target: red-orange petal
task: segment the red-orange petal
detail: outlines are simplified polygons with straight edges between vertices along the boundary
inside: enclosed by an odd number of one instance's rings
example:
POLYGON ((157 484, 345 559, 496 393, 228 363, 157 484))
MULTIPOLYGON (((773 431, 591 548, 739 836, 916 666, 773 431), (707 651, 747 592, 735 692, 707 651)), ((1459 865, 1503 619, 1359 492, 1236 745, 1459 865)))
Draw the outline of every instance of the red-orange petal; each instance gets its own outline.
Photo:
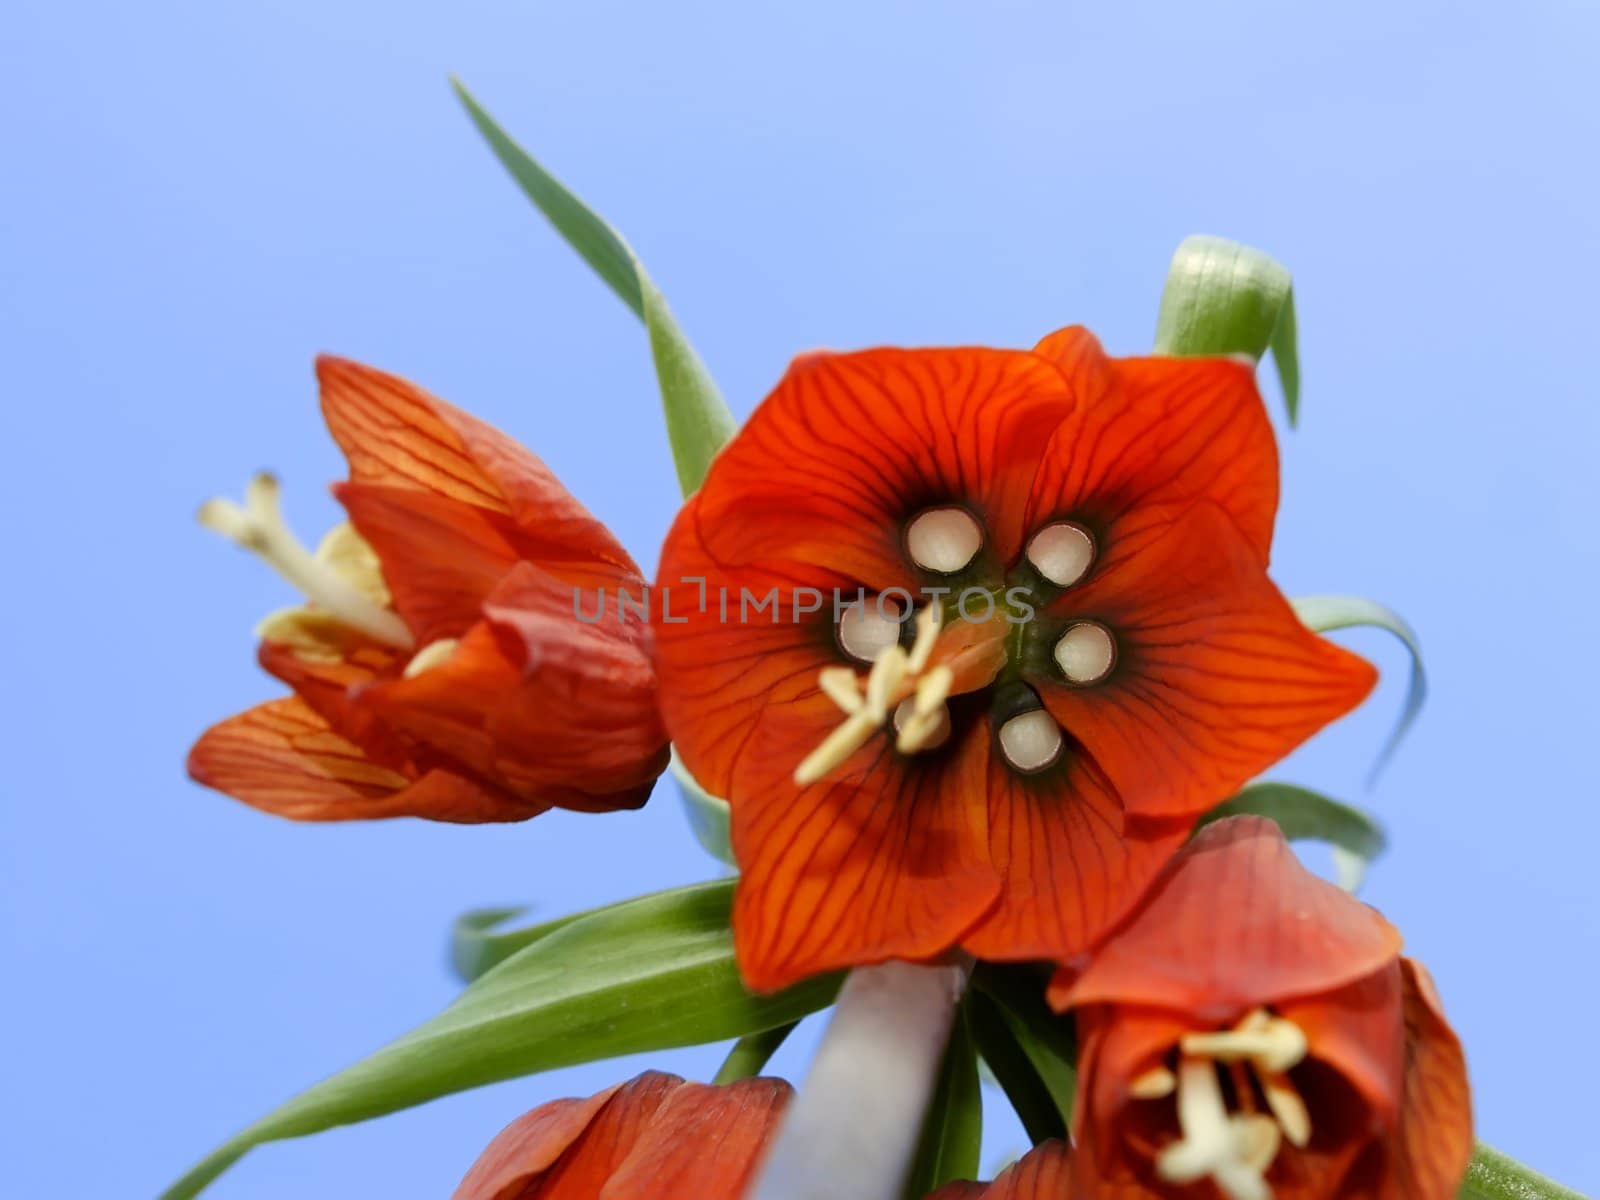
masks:
POLYGON ((1059 1010, 1097 1003, 1136 1005, 1190 1014, 1201 1020, 1224 1019, 1255 1007, 1328 992, 1377 972, 1394 959, 1402 945, 1400 935, 1381 915, 1303 867, 1274 823, 1263 818, 1235 816, 1202 829, 1153 884, 1144 902, 1074 979, 1063 972, 1051 986, 1050 1000, 1059 1010))
POLYGON ((986 776, 991 857, 1004 882, 997 903, 962 940, 962 946, 978 957, 993 960, 1070 959, 1086 950, 1135 905, 1150 882, 1188 837, 1188 823, 1127 822, 1121 802, 1098 768, 1071 742, 1058 763, 1037 776, 1023 776, 1003 764, 988 736, 977 738, 986 776))
POLYGON ((1071 409, 1071 397, 1057 370, 1032 354, 977 348, 917 350, 886 349, 802 356, 712 465, 700 494, 701 525, 709 555, 727 567, 780 562, 819 566, 877 590, 932 582, 910 562, 901 542, 905 521, 927 506, 966 505, 988 532, 980 561, 1007 566, 1020 547, 1022 517, 1043 444, 1071 409))
POLYGON ((428 770, 417 777, 374 763, 357 745, 333 731, 324 719, 297 696, 265 703, 213 726, 197 741, 188 758, 188 773, 197 781, 259 809, 296 820, 323 821, 415 816, 466 823, 494 820, 523 819, 543 810, 537 806, 516 806, 515 801, 464 776, 441 769, 428 770))
POLYGON ((781 719, 762 723, 734 781, 731 821, 732 846, 742 871, 735 899, 733 926, 740 967, 748 987, 769 992, 825 970, 893 959, 928 959, 951 949, 996 899, 1002 882, 988 860, 985 732, 969 721, 943 749, 905 759, 895 754, 882 733, 823 781, 801 789, 792 782, 793 766, 839 722, 839 713, 822 697, 795 702, 781 719))
POLYGON ((1373 1151, 1353 1170, 1343 1193, 1355 1200, 1449 1200, 1456 1195, 1473 1152, 1473 1118, 1464 1055, 1458 1038, 1447 1022, 1429 973, 1415 960, 1402 959, 1406 1053, 1401 1118, 1380 1148, 1373 1151))
POLYGON ((535 455, 501 432, 401 378, 349 360, 322 355, 317 361, 323 411, 331 432, 350 462, 352 482, 421 491, 489 513, 503 515, 547 548, 542 557, 551 561, 604 562, 637 577, 637 566, 602 523, 590 514, 535 455))
POLYGON ((655 678, 649 655, 650 628, 642 619, 621 617, 611 596, 606 616, 593 624, 576 618, 572 586, 523 561, 512 568, 483 606, 484 619, 472 627, 443 661, 411 676, 377 682, 359 692, 358 701, 380 715, 386 725, 530 802, 593 810, 642 805, 668 758, 666 736, 657 714, 655 678))
POLYGON ((1371 664, 1308 630, 1269 579, 1234 524, 1214 504, 1201 504, 1093 582, 1066 593, 1034 624, 1046 658, 1051 641, 1075 619, 1096 619, 1111 631, 1117 643, 1117 663, 1104 683, 1073 687, 1047 673, 1034 680, 1048 709, 1085 746, 1112 781, 1132 814, 1195 816, 1221 801, 1325 725, 1359 704, 1377 681, 1371 664))
POLYGON ((1397 1118, 1401 1105, 1402 1068, 1405 1056, 1404 1029, 1397 1017, 1402 1010, 1402 969, 1398 959, 1371 975, 1332 991, 1275 1004, 1276 1014, 1295 1023, 1306 1035, 1313 1057, 1330 1065, 1362 1095, 1375 1117, 1387 1126, 1397 1118))
POLYGON ((586 1100, 561 1100, 539 1107, 515 1121, 494 1139, 457 1189, 454 1200, 694 1200, 739 1200, 792 1093, 787 1083, 776 1079, 746 1079, 722 1087, 688 1083, 675 1076, 649 1071, 630 1082, 586 1100))
POLYGON ((924 1200, 1070 1200, 1077 1195, 1073 1185, 1073 1155, 1064 1142, 1052 1139, 1038 1145, 999 1174, 994 1181, 986 1184, 960 1181, 945 1185, 927 1196, 924 1200))
POLYGON ((1278 462, 1274 436, 1249 365, 1225 358, 1107 358, 1089 331, 1073 326, 1044 339, 1034 351, 1058 365, 1080 401, 1071 418, 1061 424, 1048 445, 1029 504, 1029 530, 1055 519, 1076 518, 1094 529, 1102 544, 1101 565, 1107 565, 1163 529, 1168 513, 1205 498, 1217 504, 1237 524, 1260 565, 1268 561, 1278 498, 1278 462))

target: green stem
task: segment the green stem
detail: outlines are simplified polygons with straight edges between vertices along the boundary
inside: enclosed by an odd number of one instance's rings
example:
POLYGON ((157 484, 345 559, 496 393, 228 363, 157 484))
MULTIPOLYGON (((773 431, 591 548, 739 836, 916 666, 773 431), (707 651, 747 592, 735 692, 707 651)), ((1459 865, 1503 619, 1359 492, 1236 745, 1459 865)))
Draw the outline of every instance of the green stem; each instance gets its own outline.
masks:
POLYGON ((1457 1200, 1587 1200, 1582 1194, 1555 1182, 1523 1164, 1486 1145, 1479 1143, 1457 1200))
POLYGON ((747 1035, 737 1040, 712 1080, 714 1084, 725 1084, 759 1074, 776 1051, 799 1022, 792 1022, 766 1030, 747 1035))

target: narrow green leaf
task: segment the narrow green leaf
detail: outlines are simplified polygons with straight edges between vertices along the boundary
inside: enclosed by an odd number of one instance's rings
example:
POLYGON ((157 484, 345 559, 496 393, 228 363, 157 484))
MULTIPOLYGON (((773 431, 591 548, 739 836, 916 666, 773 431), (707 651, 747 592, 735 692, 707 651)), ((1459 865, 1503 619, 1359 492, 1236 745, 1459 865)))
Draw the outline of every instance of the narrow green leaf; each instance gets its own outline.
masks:
POLYGON ((982 1135, 982 1099, 976 1049, 963 1009, 957 1015, 936 1086, 923 1123, 921 1135, 904 1188, 905 1200, 916 1200, 954 1180, 975 1180, 979 1172, 982 1135))
POLYGON ((1253 814, 1274 819, 1289 840, 1318 840, 1331 844, 1343 857, 1336 857, 1341 886, 1352 892, 1358 887, 1368 865, 1386 849, 1386 834, 1372 815, 1308 789, 1284 783, 1264 782, 1247 786, 1236 795, 1209 811, 1199 822, 1199 827, 1227 816, 1253 814))
POLYGON ((1052 1100, 1063 1123, 1070 1128, 1076 1090, 1076 1036, 1071 1020, 1051 1011, 1044 998, 1046 980, 1025 967, 1009 967, 992 964, 980 964, 974 971, 973 986, 992 999, 998 1007, 1014 1039, 1052 1100))
POLYGON ((698 488, 715 454, 732 435, 736 425, 715 384, 640 261, 619 233, 587 206, 510 137, 458 80, 451 84, 497 157, 529 198, 576 251, 646 325, 680 485, 685 497, 698 488))
POLYGON ((1369 772, 1367 782, 1370 787, 1388 763, 1420 713, 1427 697, 1427 679, 1419 639, 1412 627, 1398 614, 1381 604, 1361 597, 1338 595, 1312 595, 1292 598, 1291 603, 1303 624, 1319 633, 1355 627, 1375 627, 1391 633, 1403 642, 1411 656, 1411 672, 1403 708, 1394 728, 1369 772))
POLYGON ((733 882, 726 880, 658 893, 587 914, 539 938, 477 979, 442 1013, 360 1062, 308 1089, 223 1144, 164 1194, 164 1200, 187 1200, 255 1146, 376 1117, 470 1088, 564 1066, 622 1055, 735 1038, 788 1023, 829 1004, 840 983, 839 976, 817 978, 770 997, 747 993, 737 972, 729 923, 733 882))
POLYGON ((703 848, 714 857, 730 867, 737 867, 731 848, 729 827, 730 811, 726 801, 712 795, 699 785, 684 767, 674 751, 671 761, 671 771, 679 786, 685 810, 692 832, 703 848))
POLYGON ((1067 1137, 1067 1122, 1015 1036, 1004 1014, 994 1000, 982 991, 975 989, 968 993, 969 1025, 982 1060, 991 1072, 1034 1145, 1049 1139, 1067 1137))
POLYGON ((602 909, 592 909, 517 929, 505 930, 500 927, 526 912, 521 906, 469 910, 457 918, 452 927, 449 951, 451 966, 463 983, 470 983, 518 951, 556 930, 602 909))
POLYGON ((1560 1184, 1489 1146, 1479 1142, 1457 1200, 1588 1200, 1583 1194, 1560 1184))
POLYGON ((1297 356, 1297 332, 1291 276, 1287 269, 1264 252, 1223 238, 1200 235, 1185 238, 1174 254, 1161 299, 1155 345, 1157 354, 1185 356, 1244 354, 1257 361, 1270 350, 1275 363, 1291 427, 1297 422, 1299 409, 1299 366, 1297 356))

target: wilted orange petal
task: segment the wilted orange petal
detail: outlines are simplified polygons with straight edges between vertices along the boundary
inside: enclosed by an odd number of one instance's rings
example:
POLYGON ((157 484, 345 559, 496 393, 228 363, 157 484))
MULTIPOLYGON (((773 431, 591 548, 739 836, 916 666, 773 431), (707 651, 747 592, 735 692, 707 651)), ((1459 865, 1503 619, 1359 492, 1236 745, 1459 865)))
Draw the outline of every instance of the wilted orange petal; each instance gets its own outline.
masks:
POLYGON ((1075 326, 1046 338, 1034 351, 1057 362, 1080 401, 1072 417, 1061 425, 1047 449, 1029 505, 1028 529, 1068 516, 1087 522, 1102 538, 1106 566, 1162 529, 1169 510, 1179 510, 1198 499, 1211 499, 1239 526, 1259 565, 1267 563, 1278 497, 1278 462, 1274 437, 1250 366, 1224 358, 1106 358, 1091 334, 1075 326))
POLYGON ((1136 912, 1100 949, 1075 981, 1064 972, 1051 987, 1051 1002, 1059 1009, 1098 1003, 1132 1004, 1193 1014, 1203 1020, 1224 1018, 1280 1000, 1326 992, 1378 972, 1399 953, 1401 937, 1377 912, 1302 867, 1274 822, 1258 817, 1234 817, 1206 826, 1161 874, 1136 912))
POLYGON ((1203 504, 1089 585, 1066 593, 1054 606, 1055 629, 1078 617, 1100 620, 1115 636, 1118 658, 1111 677, 1086 688, 1041 681, 1038 689, 1048 709, 1085 745, 1135 814, 1196 815, 1217 803, 1367 696, 1377 677, 1370 663, 1307 630, 1266 575, 1232 522, 1212 504, 1203 504))
POLYGON ((614 609, 603 621, 587 624, 574 617, 572 589, 529 563, 518 563, 483 606, 484 617, 443 660, 409 677, 381 681, 359 692, 360 702, 380 714, 386 724, 523 797, 588 810, 639 806, 667 761, 666 735, 657 716, 654 673, 648 657, 649 626, 636 619, 620 621, 614 609))
POLYGON ((457 822, 522 819, 542 811, 537 805, 506 812, 512 801, 464 777, 435 768, 415 779, 370 761, 355 744, 333 732, 323 718, 296 696, 262 704, 208 729, 189 753, 188 772, 194 779, 257 808, 296 820, 322 821, 379 818, 412 815, 457 822))
POLYGON ((779 561, 824 567, 873 589, 915 586, 919 577, 901 545, 904 523, 925 506, 965 504, 987 529, 988 541, 979 561, 1007 566, 1020 547, 1022 517, 1042 446, 1070 408, 1070 398, 1057 370, 1031 354, 985 349, 887 350, 802 356, 712 465, 700 494, 701 526, 709 554, 727 567, 779 561))
POLYGON ((983 735, 972 753, 985 761, 991 858, 1005 880, 998 903, 963 940, 963 946, 980 958, 1004 960, 1041 959, 1066 960, 1084 951, 1137 902, 1147 885, 1188 836, 1187 823, 1138 823, 1129 829, 1119 800, 1094 764, 1070 741, 1059 764, 1036 776, 1021 776, 993 754, 991 739, 983 735))
POLYGON ((926 1200, 1071 1200, 1078 1195, 1073 1186, 1073 1157, 1066 1144, 1057 1139, 1041 1143, 1003 1171, 990 1183, 954 1182, 927 1195, 926 1200))
POLYGON ((600 1194, 600 1200, 741 1200, 792 1093, 791 1087, 781 1079, 751 1078, 720 1086, 685 1083, 669 1096, 600 1194))
POLYGON ((820 783, 799 789, 791 780, 794 767, 837 723, 840 715, 824 697, 795 702, 779 721, 763 722, 734 782, 731 827, 733 850, 742 870, 732 919, 741 970, 749 987, 768 992, 824 970, 896 958, 925 959, 949 950, 995 900, 1001 881, 988 862, 984 734, 971 724, 956 731, 946 748, 905 759, 895 754, 882 734, 820 783))
POLYGON ((1459 1040, 1446 1021, 1429 973, 1415 960, 1402 959, 1406 1052, 1401 1118, 1382 1145, 1355 1167, 1343 1193, 1355 1200, 1449 1200, 1456 1195, 1473 1151, 1473 1121, 1465 1061, 1459 1040))

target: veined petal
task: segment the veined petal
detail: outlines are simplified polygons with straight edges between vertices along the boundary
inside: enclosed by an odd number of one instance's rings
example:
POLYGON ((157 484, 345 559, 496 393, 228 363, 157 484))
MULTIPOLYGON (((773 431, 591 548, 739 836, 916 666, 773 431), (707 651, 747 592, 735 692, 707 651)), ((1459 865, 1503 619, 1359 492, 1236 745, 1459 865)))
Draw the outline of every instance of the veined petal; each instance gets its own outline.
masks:
POLYGON ((1120 800, 1102 774, 1070 740, 1060 762, 1036 776, 1023 776, 1006 766, 986 736, 974 752, 984 760, 991 856, 1005 883, 998 901, 961 943, 976 957, 995 960, 1067 960, 1085 951, 1132 908, 1159 870, 1167 863, 1189 833, 1187 822, 1126 822, 1120 800))
POLYGON ((358 700, 380 715, 386 725, 529 801, 587 810, 639 807, 668 760, 666 737, 657 714, 655 680, 649 657, 649 628, 641 619, 621 620, 613 601, 607 618, 591 624, 576 619, 572 587, 525 561, 514 566, 483 606, 483 617, 440 662, 410 675, 377 682, 359 691, 358 700))
POLYGON ((508 518, 528 534, 556 548, 550 558, 605 562, 637 576, 638 568, 610 532, 581 505, 535 455, 499 431, 403 379, 345 359, 323 356, 316 361, 325 420, 350 463, 352 482, 392 488, 415 489, 508 518))
POLYGON ((1003 1171, 990 1184, 959 1181, 944 1186, 927 1196, 924 1200, 1074 1200, 1079 1194, 1073 1186, 1073 1155, 1064 1142, 1053 1139, 1039 1144, 1003 1171))
POLYGON ((1260 817, 1233 817, 1208 825, 1177 855, 1152 886, 1143 903, 1075 978, 1063 972, 1051 986, 1050 1000, 1059 1010, 1091 1004, 1141 1005, 1222 1020, 1260 1006, 1329 992, 1378 972, 1398 956, 1401 936, 1381 915, 1301 866, 1275 824, 1260 817))
POLYGON ((1260 565, 1268 561, 1278 498, 1278 461, 1274 436, 1250 366, 1227 358, 1108 358, 1088 330, 1072 326, 1046 338, 1034 350, 1059 366, 1080 401, 1072 416, 1060 425, 1047 447, 1029 503, 1028 529, 1035 529, 1055 519, 1074 518, 1093 528, 1103 547, 1100 565, 1103 569, 1163 529, 1167 513, 1205 499, 1217 504, 1239 528, 1260 565))
POLYGON ((1057 370, 1031 354, 975 348, 906 351, 894 349, 802 356, 713 463, 699 496, 701 528, 709 556, 728 566, 780 561, 821 567, 876 589, 916 586, 923 577, 901 544, 906 521, 925 507, 966 506, 987 532, 977 560, 1003 568, 1020 548, 1022 516, 1042 446, 1070 410, 1071 398, 1057 370))
POLYGON ((821 696, 795 702, 781 721, 763 722, 733 781, 731 819, 732 846, 742 871, 735 899, 733 926, 741 971, 749 987, 769 992, 821 971, 897 958, 921 961, 951 949, 997 898, 1002 881, 989 862, 984 794, 986 753, 976 714, 952 713, 957 729, 945 747, 904 759, 879 735, 820 783, 798 788, 792 781, 794 765, 838 723, 838 711, 821 696))
POLYGON ((1043 642, 1037 657, 1047 658, 1050 640, 1079 618, 1099 621, 1115 638, 1117 658, 1112 675, 1091 687, 1069 687, 1048 667, 1033 679, 1051 713, 1082 742, 1116 787, 1131 814, 1197 816, 1288 753, 1319 729, 1359 704, 1377 682, 1370 663, 1307 630, 1272 583, 1233 523, 1216 506, 1204 503, 1088 585, 1064 594, 1029 633, 1043 642))
POLYGON ((1401 960, 1406 1050, 1401 1117, 1382 1144, 1357 1165, 1344 1185, 1352 1200, 1448 1200, 1456 1195, 1473 1153, 1473 1121, 1465 1061, 1459 1039, 1446 1021, 1429 973, 1413 959, 1401 960))
POLYGON ((1360 1093, 1378 1120, 1388 1127, 1400 1114, 1405 1043, 1404 1026, 1394 1018, 1402 1009, 1403 982, 1401 964, 1398 959, 1371 975, 1332 991, 1278 1003, 1275 1007, 1276 1014, 1296 1024, 1305 1034, 1314 1057, 1330 1065, 1360 1093))
POLYGON ((259 809, 296 820, 323 821, 415 816, 462 823, 526 819, 545 806, 516 806, 514 800, 465 777, 437 768, 413 776, 372 762, 357 745, 332 731, 327 722, 301 699, 293 697, 265 703, 213 726, 199 739, 188 757, 190 777, 259 809))

